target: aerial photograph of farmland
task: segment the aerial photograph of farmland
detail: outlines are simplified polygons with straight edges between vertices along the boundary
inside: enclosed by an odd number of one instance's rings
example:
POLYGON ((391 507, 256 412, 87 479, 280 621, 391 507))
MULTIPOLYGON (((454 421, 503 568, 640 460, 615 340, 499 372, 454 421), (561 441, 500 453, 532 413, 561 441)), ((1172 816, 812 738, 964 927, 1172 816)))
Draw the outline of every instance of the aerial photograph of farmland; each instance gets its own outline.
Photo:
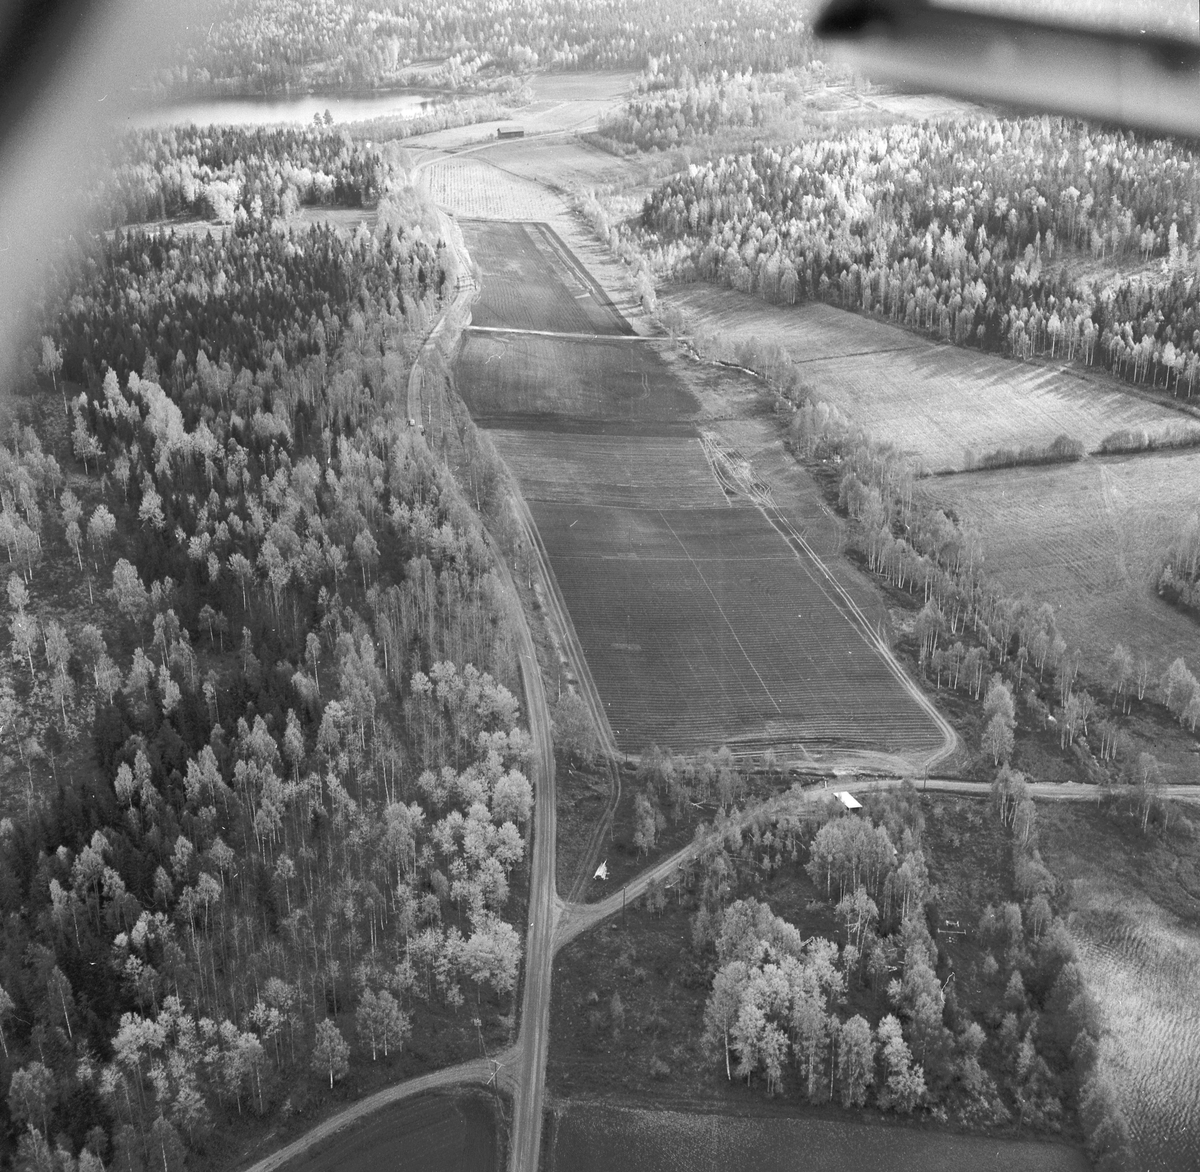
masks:
POLYGON ((692 1172, 1010 1172, 1196 1172, 1200 1163, 1200 24, 1184 0, 902 0, 880 5, 772 0, 199 0, 186 11, 119 0, 53 7, 19 0, 0 32, 0 578, 0 1166, 20 1172, 692 1172))

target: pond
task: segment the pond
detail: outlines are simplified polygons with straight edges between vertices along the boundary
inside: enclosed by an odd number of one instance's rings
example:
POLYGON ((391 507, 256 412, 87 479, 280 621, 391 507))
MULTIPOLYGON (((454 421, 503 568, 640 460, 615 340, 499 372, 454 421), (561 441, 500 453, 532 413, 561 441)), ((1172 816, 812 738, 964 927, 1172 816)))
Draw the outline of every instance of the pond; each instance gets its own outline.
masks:
POLYGON ((328 110, 337 123, 362 121, 387 116, 410 118, 429 111, 438 104, 439 99, 415 91, 394 91, 354 96, 310 95, 288 97, 212 99, 139 111, 129 116, 128 125, 141 128, 163 128, 175 125, 195 124, 200 125, 223 124, 239 126, 260 126, 293 123, 308 124, 328 110))

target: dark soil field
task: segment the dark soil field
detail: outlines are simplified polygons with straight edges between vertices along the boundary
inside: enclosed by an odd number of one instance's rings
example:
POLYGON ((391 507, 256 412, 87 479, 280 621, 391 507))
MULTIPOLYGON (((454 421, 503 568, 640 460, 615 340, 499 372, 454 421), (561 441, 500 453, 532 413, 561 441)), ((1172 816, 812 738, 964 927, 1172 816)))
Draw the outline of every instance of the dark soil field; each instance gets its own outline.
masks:
POLYGON ((554 427, 572 431, 583 424, 637 425, 642 432, 687 432, 685 421, 697 405, 684 386, 669 375, 653 344, 643 339, 580 339, 516 333, 492 333, 470 330, 466 334, 456 366, 456 382, 476 422, 482 426, 554 427))
POLYGON ((1086 1172, 1089 1163, 1080 1151, 1063 1144, 957 1135, 939 1131, 829 1119, 716 1115, 657 1109, 652 1111, 588 1101, 568 1101, 550 1121, 543 1164, 548 1172, 715 1172, 963 1172, 1086 1172))
POLYGON ((554 231, 546 224, 464 222, 463 235, 471 256, 487 275, 482 295, 471 310, 474 326, 545 330, 627 336, 633 332, 597 283, 576 260, 554 231))
MULTIPOLYGON (((853 620, 808 553, 793 549, 719 462, 712 437, 697 430, 702 408, 683 375, 653 342, 632 337, 585 338, 551 336, 602 331, 605 313, 616 323, 609 332, 629 332, 619 315, 601 304, 560 239, 539 226, 479 222, 466 225, 467 243, 483 272, 481 296, 473 312, 476 329, 468 334, 455 365, 455 383, 476 422, 490 428, 526 499, 621 750, 635 754, 652 742, 681 753, 727 744, 746 753, 773 747, 798 761, 823 755, 879 754, 921 762, 942 744, 941 733, 853 620), (506 332, 537 328, 547 334, 506 332)), ((813 493, 814 519, 823 531, 829 520, 813 493)))
POLYGON ((499 1167, 496 1110, 492 1099, 479 1094, 461 1094, 453 1096, 428 1095, 407 1101, 372 1115, 368 1120, 331 1137, 303 1157, 286 1164, 286 1172, 495 1172, 499 1167))
POLYGON ((625 509, 534 501, 530 504, 621 749, 636 753, 652 741, 683 753, 725 743, 736 751, 815 751, 842 747, 902 754, 934 751, 941 739, 913 700, 899 688, 885 664, 837 609, 821 584, 785 544, 760 511, 749 506, 661 510, 625 509))
POLYGON ((543 433, 520 430, 492 429, 488 432, 508 466, 519 480, 525 500, 640 509, 674 509, 728 507, 730 499, 717 480, 696 435, 668 436, 557 433, 550 451, 543 433))

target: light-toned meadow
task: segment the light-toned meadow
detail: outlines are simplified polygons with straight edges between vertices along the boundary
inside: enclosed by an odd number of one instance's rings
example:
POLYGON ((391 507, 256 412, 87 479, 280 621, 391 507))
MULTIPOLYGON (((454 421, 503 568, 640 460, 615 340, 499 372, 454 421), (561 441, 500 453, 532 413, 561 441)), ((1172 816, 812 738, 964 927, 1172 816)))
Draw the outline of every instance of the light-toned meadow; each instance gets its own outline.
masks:
POLYGON ((1058 625, 1069 645, 1082 649, 1086 664, 1098 670, 1117 641, 1148 655, 1159 671, 1178 655, 1196 659, 1200 643, 1196 623, 1157 597, 1155 587, 1160 555, 1175 528, 1200 506, 1200 452, 1086 459, 1074 464, 1018 468, 930 478, 920 482, 920 492, 980 532, 988 575, 1006 594, 1050 602, 1056 609, 1058 625))
POLYGON ((465 155, 440 158, 422 168, 422 179, 434 201, 450 213, 466 218, 517 221, 548 221, 563 213, 563 201, 537 182, 508 174, 480 160, 465 155))
POLYGON ((1122 428, 1162 429, 1183 419, 1177 412, 1123 391, 1111 385, 1038 364, 1022 363, 964 348, 939 344, 889 324, 818 303, 781 307, 730 290, 695 285, 671 291, 666 299, 682 308, 699 328, 714 329, 731 342, 753 338, 784 347, 818 397, 831 403, 878 439, 885 439, 924 462, 931 472, 964 468, 968 448, 978 456, 1001 448, 1050 443, 1058 434, 1069 434, 1092 451, 1107 434, 1122 428))

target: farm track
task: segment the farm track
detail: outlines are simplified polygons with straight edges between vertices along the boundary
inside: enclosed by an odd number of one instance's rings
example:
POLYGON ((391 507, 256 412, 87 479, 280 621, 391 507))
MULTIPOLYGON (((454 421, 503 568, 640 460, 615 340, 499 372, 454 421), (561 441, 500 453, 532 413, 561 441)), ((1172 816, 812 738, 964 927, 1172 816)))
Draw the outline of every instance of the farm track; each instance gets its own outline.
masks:
POLYGON ((873 647, 897 681, 912 697, 942 733, 943 745, 923 761, 922 768, 927 771, 953 754, 959 742, 955 731, 919 687, 905 673, 878 630, 873 627, 857 603, 820 558, 797 527, 776 507, 768 489, 755 477, 748 465, 739 480, 746 485, 745 490, 771 524, 797 553, 806 571, 809 563, 815 567, 824 579, 823 592, 830 602, 859 632, 867 643, 873 647))
POLYGON ((534 551, 546 609, 546 619, 553 627, 572 665, 579 694, 587 707, 599 740, 600 755, 609 779, 609 796, 603 813, 594 826, 583 852, 567 898, 573 901, 581 898, 605 835, 610 831, 621 793, 620 773, 616 761, 619 755, 606 713, 554 577, 549 568, 548 558, 535 524, 518 486, 514 482, 511 498, 526 540, 534 551))

